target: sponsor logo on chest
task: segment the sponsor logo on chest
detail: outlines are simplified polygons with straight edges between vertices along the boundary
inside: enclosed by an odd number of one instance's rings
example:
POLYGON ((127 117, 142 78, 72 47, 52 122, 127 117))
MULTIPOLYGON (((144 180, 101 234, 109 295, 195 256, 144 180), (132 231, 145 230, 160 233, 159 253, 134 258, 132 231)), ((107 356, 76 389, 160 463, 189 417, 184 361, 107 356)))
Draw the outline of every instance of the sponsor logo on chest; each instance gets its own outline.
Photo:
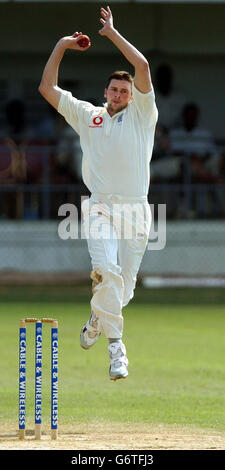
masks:
POLYGON ((89 128, 101 128, 103 127, 102 122, 103 124, 103 120, 102 116, 95 116, 92 120, 90 125, 89 123, 89 128))
MULTIPOLYGON (((98 115, 91 119, 90 125, 89 123, 89 128, 103 128, 103 122, 104 120, 102 116, 98 115)), ((121 125, 123 120, 123 114, 116 119, 118 125, 121 125)))

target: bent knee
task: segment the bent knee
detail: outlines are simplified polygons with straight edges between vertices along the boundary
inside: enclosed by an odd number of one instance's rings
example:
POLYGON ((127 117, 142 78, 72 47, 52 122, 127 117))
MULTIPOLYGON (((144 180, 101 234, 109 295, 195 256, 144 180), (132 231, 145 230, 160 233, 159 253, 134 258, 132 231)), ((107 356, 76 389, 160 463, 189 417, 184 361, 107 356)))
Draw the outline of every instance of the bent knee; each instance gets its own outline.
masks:
POLYGON ((92 280, 92 290, 94 294, 101 286, 102 286, 111 288, 116 287, 119 289, 124 289, 124 283, 123 278, 121 274, 121 270, 119 266, 113 265, 112 265, 105 267, 101 268, 97 268, 91 271, 90 277, 92 280))

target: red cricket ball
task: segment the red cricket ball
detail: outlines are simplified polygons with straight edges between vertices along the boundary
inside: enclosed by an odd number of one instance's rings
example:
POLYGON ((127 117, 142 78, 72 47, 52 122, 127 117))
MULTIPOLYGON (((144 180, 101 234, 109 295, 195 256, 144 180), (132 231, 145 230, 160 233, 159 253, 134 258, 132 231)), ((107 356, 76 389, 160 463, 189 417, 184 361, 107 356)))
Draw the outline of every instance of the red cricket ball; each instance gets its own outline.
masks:
POLYGON ((85 35, 83 35, 83 37, 79 40, 78 41, 79 46, 83 48, 87 47, 89 45, 90 41, 89 37, 85 35))

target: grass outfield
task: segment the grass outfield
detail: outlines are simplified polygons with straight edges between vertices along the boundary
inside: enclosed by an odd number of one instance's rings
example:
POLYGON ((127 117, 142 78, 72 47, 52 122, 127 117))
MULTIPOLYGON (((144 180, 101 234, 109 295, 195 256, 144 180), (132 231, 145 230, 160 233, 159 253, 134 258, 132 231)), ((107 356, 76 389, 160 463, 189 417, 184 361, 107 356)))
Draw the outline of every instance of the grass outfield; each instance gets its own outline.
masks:
MULTIPOLYGON (((15 424, 16 430, 18 417, 18 336, 19 320, 25 316, 55 316, 59 321, 59 424, 71 425, 76 422, 91 423, 117 422, 126 423, 157 423, 187 425, 216 430, 225 430, 224 384, 225 380, 224 358, 225 354, 225 317, 224 313, 225 291, 217 289, 191 289, 149 290, 137 288, 136 297, 124 311, 124 340, 129 360, 129 376, 126 380, 111 382, 108 377, 109 364, 106 339, 102 336, 91 351, 83 351, 79 345, 79 336, 80 328, 89 316, 90 287, 84 286, 63 288, 0 287, 1 345, 0 363, 1 373, 0 396, 0 423, 15 424)), ((50 351, 50 328, 44 324, 43 407, 43 429, 49 429, 50 411, 50 379, 49 375, 50 351)), ((27 408, 27 417, 28 429, 33 428, 34 406, 34 326, 28 324, 28 368, 27 397, 29 401, 27 408)))

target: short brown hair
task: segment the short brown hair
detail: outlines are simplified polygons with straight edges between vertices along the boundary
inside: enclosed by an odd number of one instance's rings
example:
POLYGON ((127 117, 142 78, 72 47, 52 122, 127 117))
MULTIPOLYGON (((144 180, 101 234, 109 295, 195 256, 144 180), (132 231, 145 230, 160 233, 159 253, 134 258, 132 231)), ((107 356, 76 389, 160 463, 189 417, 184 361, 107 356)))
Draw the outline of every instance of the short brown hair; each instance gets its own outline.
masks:
POLYGON ((115 71, 109 76, 106 84, 106 88, 108 88, 110 83, 112 79, 123 80, 125 80, 132 84, 134 79, 130 73, 126 71, 115 71))

